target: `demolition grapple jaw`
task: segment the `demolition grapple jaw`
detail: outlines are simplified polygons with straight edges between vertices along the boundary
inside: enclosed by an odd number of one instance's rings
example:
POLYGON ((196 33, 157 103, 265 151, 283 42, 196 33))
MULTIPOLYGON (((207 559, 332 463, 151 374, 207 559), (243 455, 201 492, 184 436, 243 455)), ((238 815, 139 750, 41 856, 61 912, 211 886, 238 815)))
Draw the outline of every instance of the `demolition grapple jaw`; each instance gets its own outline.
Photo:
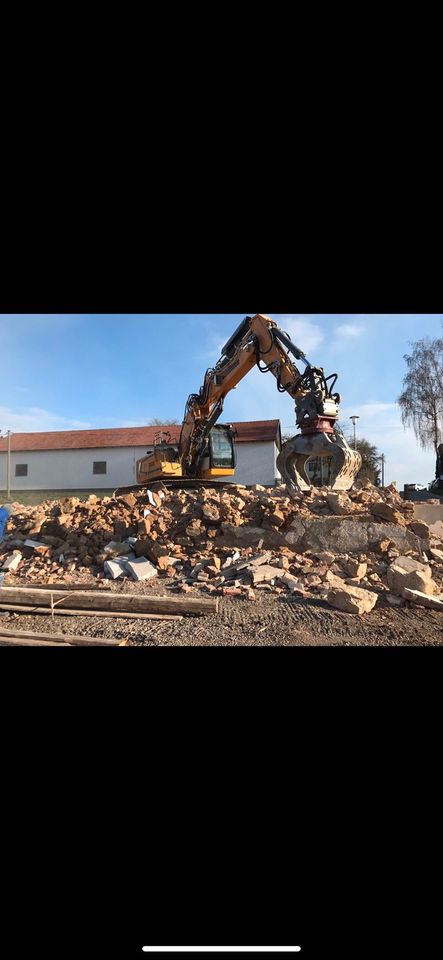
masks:
POLYGON ((277 458, 276 465, 287 487, 289 493, 293 495, 311 490, 312 483, 306 469, 308 460, 320 458, 327 458, 328 478, 324 485, 341 492, 350 489, 353 484, 362 462, 360 454, 350 448, 344 437, 334 430, 332 418, 318 417, 308 421, 304 421, 301 427, 302 432, 284 443, 277 458))

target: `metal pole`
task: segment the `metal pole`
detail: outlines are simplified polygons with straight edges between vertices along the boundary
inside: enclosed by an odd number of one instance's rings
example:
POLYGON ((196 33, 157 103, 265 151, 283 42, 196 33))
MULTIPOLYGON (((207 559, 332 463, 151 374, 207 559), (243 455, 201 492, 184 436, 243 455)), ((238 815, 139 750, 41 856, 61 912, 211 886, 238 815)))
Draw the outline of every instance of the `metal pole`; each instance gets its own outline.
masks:
POLYGON ((385 458, 383 453, 381 457, 382 467, 382 486, 384 489, 384 462, 385 458))
POLYGON ((7 500, 10 501, 10 466, 11 444, 11 432, 9 429, 7 434, 8 438, 8 442, 7 461, 7 500))
POLYGON ((356 420, 360 418, 359 417, 358 415, 353 415, 349 418, 351 419, 353 423, 354 437, 354 449, 356 452, 356 420))

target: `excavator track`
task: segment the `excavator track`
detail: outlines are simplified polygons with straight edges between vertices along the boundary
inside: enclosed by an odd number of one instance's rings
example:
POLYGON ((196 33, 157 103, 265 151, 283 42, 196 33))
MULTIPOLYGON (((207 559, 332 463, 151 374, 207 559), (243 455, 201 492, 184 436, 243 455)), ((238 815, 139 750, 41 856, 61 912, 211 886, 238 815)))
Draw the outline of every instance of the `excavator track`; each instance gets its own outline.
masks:
POLYGON ((216 488, 221 490, 226 489, 231 489, 245 486, 242 484, 238 484, 231 482, 194 478, 178 478, 152 481, 149 485, 134 485, 117 488, 113 493, 113 497, 118 497, 130 493, 137 493, 141 495, 147 490, 156 491, 160 489, 176 490, 187 489, 216 488))

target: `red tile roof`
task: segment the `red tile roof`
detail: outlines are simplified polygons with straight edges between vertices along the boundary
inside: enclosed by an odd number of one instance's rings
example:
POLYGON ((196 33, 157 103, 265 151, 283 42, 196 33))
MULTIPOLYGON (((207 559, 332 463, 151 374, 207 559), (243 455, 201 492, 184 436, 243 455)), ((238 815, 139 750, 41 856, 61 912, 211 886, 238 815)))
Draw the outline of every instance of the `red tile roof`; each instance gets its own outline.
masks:
MULTIPOLYGON (((105 429, 20 433, 11 433, 11 451, 23 451, 108 448, 113 447, 147 447, 153 445, 155 436, 159 431, 169 432, 172 440, 179 437, 181 425, 171 425, 169 426, 147 426, 105 429)), ((232 423, 236 430, 236 442, 251 442, 276 441, 277 445, 281 445, 280 420, 263 420, 261 421, 232 423)), ((0 452, 7 452, 7 439, 3 437, 0 441, 0 452)))

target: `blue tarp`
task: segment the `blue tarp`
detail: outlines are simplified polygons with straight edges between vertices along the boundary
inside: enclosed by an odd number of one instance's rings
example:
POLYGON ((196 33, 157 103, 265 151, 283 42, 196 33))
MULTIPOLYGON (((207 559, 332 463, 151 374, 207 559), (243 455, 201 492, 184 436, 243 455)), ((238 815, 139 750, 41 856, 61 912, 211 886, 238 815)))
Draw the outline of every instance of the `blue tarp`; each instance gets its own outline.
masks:
POLYGON ((0 507, 0 544, 3 539, 5 528, 9 518, 11 512, 9 507, 0 507))

